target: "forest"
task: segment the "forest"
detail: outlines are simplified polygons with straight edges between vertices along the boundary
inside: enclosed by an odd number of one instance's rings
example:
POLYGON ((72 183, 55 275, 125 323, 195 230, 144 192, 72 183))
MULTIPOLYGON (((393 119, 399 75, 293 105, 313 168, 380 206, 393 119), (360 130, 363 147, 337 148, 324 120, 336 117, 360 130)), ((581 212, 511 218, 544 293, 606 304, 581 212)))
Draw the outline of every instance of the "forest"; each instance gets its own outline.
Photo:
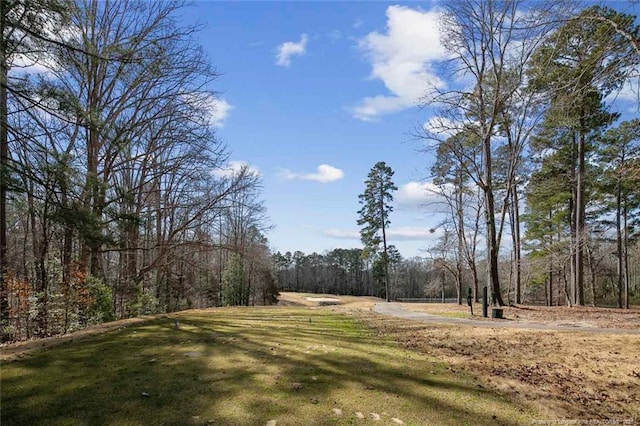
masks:
POLYGON ((229 167, 231 147, 217 138, 211 110, 215 103, 218 72, 197 41, 199 26, 185 26, 177 19, 183 2, 40 0, 0 0, 0 317, 2 340, 17 340, 61 334, 113 319, 211 306, 274 304, 279 290, 377 296, 389 299, 408 297, 456 298, 460 304, 470 287, 475 301, 488 285, 494 304, 592 305, 626 307, 640 302, 640 105, 630 114, 613 111, 611 102, 621 90, 637 89, 640 76, 640 27, 637 18, 605 6, 582 7, 566 1, 462 1, 443 4, 441 34, 450 56, 443 68, 465 78, 465 85, 446 89, 437 85, 424 96, 421 106, 436 113, 417 134, 427 167, 441 201, 437 206, 447 217, 438 227, 442 237, 419 258, 405 258, 386 240, 385 229, 393 224, 393 170, 384 164, 374 166, 360 200, 361 249, 334 249, 321 254, 273 253, 266 237, 271 226, 261 195, 261 178, 248 167, 229 167))
POLYGON ((266 225, 258 177, 246 168, 227 169, 229 149, 216 138, 211 118, 212 84, 218 74, 194 38, 198 28, 179 26, 174 18, 184 4, 177 2, 74 2, 68 1, 1 1, 2 49, 2 230, 2 322, 5 339, 19 339, 64 333, 95 323, 144 314, 226 304, 267 303, 276 294, 267 243, 263 232, 266 225), (42 67, 46 72, 34 73, 33 67, 42 67))

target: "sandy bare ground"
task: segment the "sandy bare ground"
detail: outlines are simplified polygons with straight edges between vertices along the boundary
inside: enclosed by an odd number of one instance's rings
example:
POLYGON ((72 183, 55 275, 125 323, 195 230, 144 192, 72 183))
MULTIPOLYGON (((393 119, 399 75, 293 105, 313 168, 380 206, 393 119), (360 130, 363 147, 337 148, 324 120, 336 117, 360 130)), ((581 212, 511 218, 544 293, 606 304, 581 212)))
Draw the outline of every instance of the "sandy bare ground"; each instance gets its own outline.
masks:
POLYGON ((327 294, 316 294, 287 292, 281 292, 279 298, 278 306, 303 306, 318 307, 324 298, 325 299, 338 302, 335 303, 342 309, 367 309, 372 308, 375 304, 383 301, 382 299, 374 297, 362 296, 346 296, 327 294))
POLYGON ((367 311, 360 311, 360 317, 384 335, 392 335, 397 341, 408 349, 431 355, 449 364, 452 374, 464 369, 477 377, 479 387, 485 387, 505 394, 526 406, 531 406, 545 414, 547 419, 602 420, 606 419, 624 424, 637 424, 640 414, 640 337, 636 334, 588 333, 575 330, 570 332, 562 331, 466 326, 455 324, 427 323, 398 318, 367 311))

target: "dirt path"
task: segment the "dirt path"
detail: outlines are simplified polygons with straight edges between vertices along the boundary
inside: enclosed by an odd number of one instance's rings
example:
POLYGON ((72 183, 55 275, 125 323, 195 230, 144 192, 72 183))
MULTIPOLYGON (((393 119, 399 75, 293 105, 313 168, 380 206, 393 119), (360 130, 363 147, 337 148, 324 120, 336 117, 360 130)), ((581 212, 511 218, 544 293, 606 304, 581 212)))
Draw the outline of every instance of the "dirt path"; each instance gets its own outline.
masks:
POLYGON ((446 324, 452 324, 483 327, 524 329, 583 332, 594 333, 621 334, 640 334, 640 330, 609 328, 582 326, 566 326, 549 324, 518 320, 511 320, 507 319, 499 320, 494 319, 490 320, 480 320, 446 317, 419 312, 410 311, 400 304, 391 302, 393 303, 378 303, 373 306, 374 313, 375 312, 407 320, 431 323, 446 324))

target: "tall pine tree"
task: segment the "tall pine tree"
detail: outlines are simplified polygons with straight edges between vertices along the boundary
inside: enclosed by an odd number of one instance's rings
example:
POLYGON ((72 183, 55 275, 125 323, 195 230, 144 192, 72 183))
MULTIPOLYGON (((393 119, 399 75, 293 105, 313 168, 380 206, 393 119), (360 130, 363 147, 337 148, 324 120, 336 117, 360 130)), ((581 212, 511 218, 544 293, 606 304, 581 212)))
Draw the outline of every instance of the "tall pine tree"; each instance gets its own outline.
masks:
POLYGON ((394 172, 385 162, 377 162, 368 174, 365 191, 359 195, 359 200, 363 207, 358 211, 359 217, 357 223, 362 227, 360 233, 362 242, 365 248, 364 252, 368 255, 375 254, 380 254, 384 268, 385 298, 390 302, 389 269, 389 258, 386 234, 386 230, 390 224, 389 216, 392 211, 393 191, 398 190, 392 179, 394 172), (382 254, 378 252, 382 243, 382 254))

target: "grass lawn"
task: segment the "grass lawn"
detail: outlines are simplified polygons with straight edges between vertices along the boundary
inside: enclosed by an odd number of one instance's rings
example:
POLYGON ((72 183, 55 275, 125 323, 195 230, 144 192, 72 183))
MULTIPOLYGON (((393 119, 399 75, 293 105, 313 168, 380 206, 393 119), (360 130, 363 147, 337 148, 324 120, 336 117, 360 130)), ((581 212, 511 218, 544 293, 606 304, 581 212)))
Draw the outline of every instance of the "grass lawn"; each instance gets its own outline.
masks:
POLYGON ((344 313, 308 307, 234 308, 186 312, 158 318, 33 352, 26 357, 3 363, 1 370, 1 424, 5 425, 147 425, 174 424, 293 425, 358 424, 381 420, 376 424, 457 425, 529 424, 536 415, 483 387, 469 374, 450 367, 434 357, 408 350, 344 313), (179 329, 174 326, 174 317, 180 320, 179 329))

